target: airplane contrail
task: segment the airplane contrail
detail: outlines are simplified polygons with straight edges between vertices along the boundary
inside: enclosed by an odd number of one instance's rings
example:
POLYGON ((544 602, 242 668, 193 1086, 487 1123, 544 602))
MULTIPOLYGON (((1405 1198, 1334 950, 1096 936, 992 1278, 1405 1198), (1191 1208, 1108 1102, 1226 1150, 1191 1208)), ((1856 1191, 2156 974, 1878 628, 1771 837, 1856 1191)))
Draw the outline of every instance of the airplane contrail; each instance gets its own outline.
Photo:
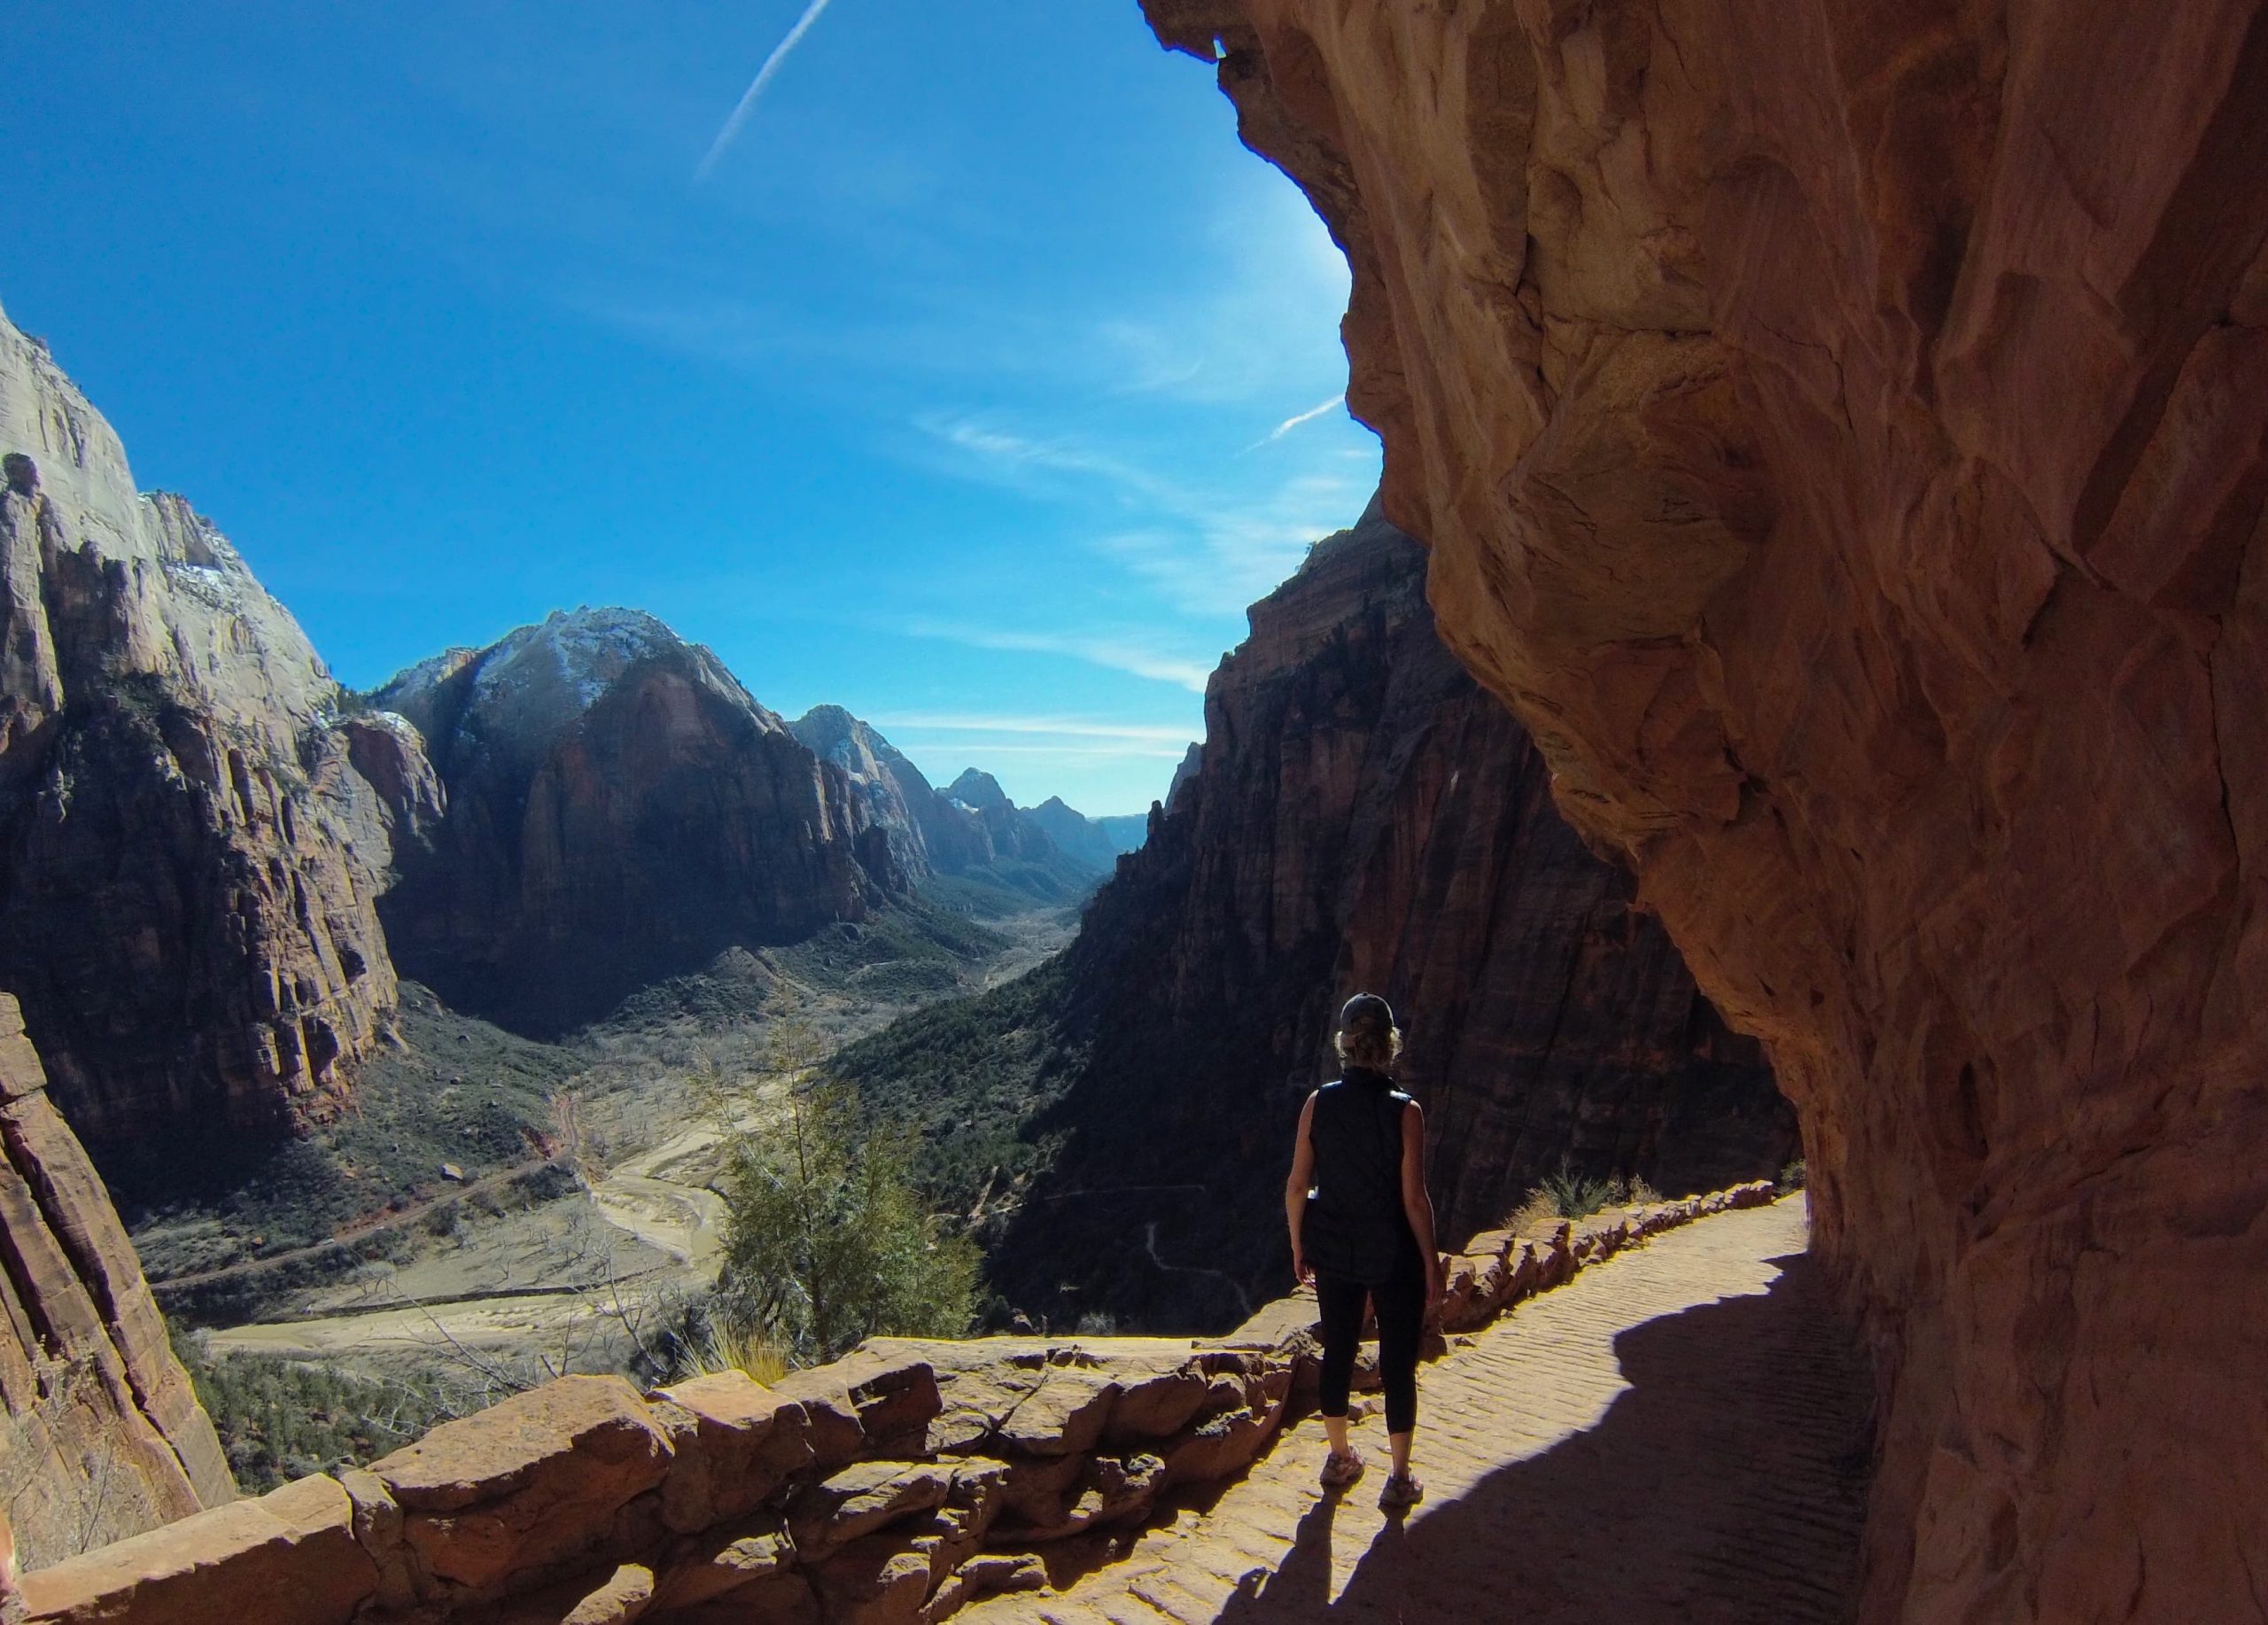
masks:
POLYGON ((720 129, 696 170, 695 182, 704 181, 742 129, 773 77, 830 4, 832 0, 812 0, 795 25, 767 58, 720 129))
POLYGON ((1343 405, 1346 400, 1346 394, 1342 393, 1306 411, 1297 414, 1280 424, 1267 438, 1270 440, 1279 439, 1297 427, 1320 417, 1343 405))
POLYGON ((1293 430, 1344 405, 1347 398, 1342 392, 1330 400, 1285 420, 1261 439, 1244 448, 1240 455, 1281 439, 1293 430))

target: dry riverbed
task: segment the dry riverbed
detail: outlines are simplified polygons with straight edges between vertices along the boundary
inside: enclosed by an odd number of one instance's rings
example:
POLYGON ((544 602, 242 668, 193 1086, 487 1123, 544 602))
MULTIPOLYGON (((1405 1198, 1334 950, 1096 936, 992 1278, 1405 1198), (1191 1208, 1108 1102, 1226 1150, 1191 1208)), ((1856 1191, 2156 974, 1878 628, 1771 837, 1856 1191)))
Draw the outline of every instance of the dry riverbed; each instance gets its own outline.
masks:
MULTIPOLYGON (((555 1096, 552 1130, 542 1147, 557 1194, 530 1201, 496 1201, 491 1192, 526 1171, 523 1166, 466 1174, 354 1226, 367 1260, 284 1273, 273 1256, 175 1276, 209 1295, 217 1277, 275 1275, 275 1290, 249 1298, 254 1315, 205 1318, 207 1351, 323 1362, 354 1371, 454 1366, 471 1371, 614 1368, 657 1334, 674 1311, 716 1285, 727 1215, 718 1190, 730 1127, 761 1127, 784 1087, 767 1066, 772 1020, 788 1010, 827 1049, 872 1033, 921 1001, 874 996, 858 984, 812 986, 772 975, 760 1013, 732 1008, 710 988, 682 990, 630 1023, 590 1036, 555 1096)), ((1076 928, 1073 912, 1037 911, 990 923, 1003 945, 985 961, 966 967, 959 991, 998 985, 1059 952, 1076 928)), ((470 1072, 455 1076, 438 1097, 478 1085, 470 1072)))

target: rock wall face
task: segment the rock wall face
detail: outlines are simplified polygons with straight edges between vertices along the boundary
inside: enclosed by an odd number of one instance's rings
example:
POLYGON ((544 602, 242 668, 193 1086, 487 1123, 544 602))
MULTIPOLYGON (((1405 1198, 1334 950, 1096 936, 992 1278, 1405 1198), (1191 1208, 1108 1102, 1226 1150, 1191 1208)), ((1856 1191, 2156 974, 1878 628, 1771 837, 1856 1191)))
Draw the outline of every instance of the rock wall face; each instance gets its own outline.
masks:
POLYGON ((227 540, 177 496, 136 494, 118 438, 34 341, 0 318, 0 984, 14 991, 50 1068, 58 1102, 97 1147, 155 1138, 186 1124, 255 1135, 282 1131, 331 1109, 396 998, 374 902, 389 859, 378 802, 335 721, 338 690, 294 621, 260 587, 227 540))
POLYGON ((991 858, 1045 862, 1059 850, 1043 821, 1030 811, 1017 808, 993 775, 975 768, 966 769, 944 792, 950 805, 972 812, 984 830, 991 858))
POLYGON ((790 726, 798 739, 822 760, 840 767, 866 806, 870 819, 887 831, 894 859, 906 877, 916 882, 933 874, 957 875, 990 863, 994 856, 990 836, 981 816, 936 790, 917 767, 874 728, 839 706, 817 706, 790 726))
POLYGON ((1139 845, 1146 834, 1146 820, 1123 816, 1114 819, 1091 818, 1071 807, 1059 797, 1052 797, 1037 806, 1023 810, 1025 820, 1037 826, 1062 853, 1104 874, 1114 868, 1117 856, 1139 845))
POLYGON ((519 631, 482 651, 454 651, 400 675, 377 696, 425 738, 446 794, 446 812, 399 855, 400 881, 382 906, 396 962, 453 1004, 526 1030, 551 1032, 602 1016, 636 987, 702 967, 726 947, 796 941, 833 921, 857 921, 908 884, 889 841, 840 767, 821 762, 703 649, 685 643, 653 618, 624 610, 579 610, 519 631))
POLYGON ((1755 1044, 1725 1030, 1658 924, 1635 911, 1627 878, 1588 852, 1550 805, 1545 768, 1520 727, 1441 647, 1424 599, 1425 551, 1372 511, 1356 529, 1319 543, 1301 573, 1251 610, 1251 635, 1211 680, 1202 762, 1090 907, 1063 974, 1087 1059, 1064 1098, 1037 1126, 1069 1138, 992 1256, 1007 1300, 1063 1324, 1094 1311, 1174 1331, 1232 1323, 1290 1269, 1279 1209, 1293 1130, 1305 1092, 1337 1072, 1328 1038, 1339 1003, 1359 988, 1384 993, 1401 1013, 1408 1037, 1400 1077, 1428 1109, 1430 1177, 1444 1240, 1499 1224, 1535 1183, 1564 1167, 1588 1175, 1639 1175, 1677 1194, 1777 1171, 1794 1149, 1793 1121, 1755 1044))
POLYGON ((1884 1404, 1865 1605, 1868 1620, 2082 1621, 2225 1617, 2267 1571, 2268 1450, 2257 1387, 2268 1263, 2268 12, 2252 0, 2157 8, 1824 0, 1493 0, 1426 8, 1373 0, 1145 0, 1161 39, 1215 62, 1248 141, 1307 189, 1351 260, 1350 402, 1385 438, 1386 510, 1433 546, 1430 591, 1449 644, 1534 729, 1575 823, 1627 855, 1713 999, 1770 1050, 1804 1120, 1818 1247, 1874 1327, 1884 1404))
POLYGON ((916 883, 933 876, 964 877, 1022 894, 1039 904, 1065 905, 1079 899, 1114 864, 1120 848, 1102 821, 1088 819, 1054 797, 1037 809, 1016 808, 991 775, 970 768, 942 792, 879 732, 840 706, 817 707, 789 726, 796 737, 824 762, 843 771, 866 817, 885 832, 890 856, 899 873, 916 883))
POLYGON ((85 1152, 47 1097, 45 1077, 13 999, 0 993, 0 1489, 20 1559, 30 1567, 50 1563, 233 1499, 236 1491, 216 1435, 169 1348, 164 1326, 125 1232, 85 1152))

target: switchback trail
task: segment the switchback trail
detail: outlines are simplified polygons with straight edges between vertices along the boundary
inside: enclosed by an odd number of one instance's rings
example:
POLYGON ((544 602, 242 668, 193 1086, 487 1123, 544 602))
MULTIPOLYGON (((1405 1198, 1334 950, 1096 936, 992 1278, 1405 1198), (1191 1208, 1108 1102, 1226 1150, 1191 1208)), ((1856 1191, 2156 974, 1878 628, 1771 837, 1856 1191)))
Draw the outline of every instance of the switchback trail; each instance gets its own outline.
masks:
POLYGON ((1403 1520, 1388 1519, 1376 1504, 1387 1456, 1382 1424, 1373 1414, 1355 1429, 1371 1469, 1350 1493, 1326 1498, 1316 1483, 1325 1447, 1319 1422, 1304 1421, 1207 1508, 1184 1511, 1107 1562, 1098 1543, 1051 1556, 1059 1592, 993 1597, 957 1615, 976 1625, 1126 1625, 1440 1621, 1443 1625, 1837 1625, 1849 1617, 1868 1463, 1870 1384, 1806 1247, 1801 1197, 1711 1217, 1663 1234, 1530 1300, 1422 1372, 1418 1466, 1429 1497, 1403 1520))

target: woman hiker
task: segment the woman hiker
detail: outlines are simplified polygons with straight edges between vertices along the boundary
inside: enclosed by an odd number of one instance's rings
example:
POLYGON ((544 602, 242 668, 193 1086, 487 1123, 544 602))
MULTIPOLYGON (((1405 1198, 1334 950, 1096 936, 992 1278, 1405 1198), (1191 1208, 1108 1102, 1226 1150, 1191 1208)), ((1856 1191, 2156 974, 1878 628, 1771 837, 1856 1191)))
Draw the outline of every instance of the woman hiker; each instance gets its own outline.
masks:
POLYGON ((1326 1489, 1345 1489, 1361 1476, 1366 1464, 1348 1439, 1348 1396, 1366 1300, 1375 1308, 1392 1469, 1379 1502, 1392 1510, 1416 1504, 1425 1489, 1410 1468, 1416 1411, 1416 1369, 1425 1318, 1441 1296, 1442 1278, 1424 1168, 1423 1109, 1390 1078, 1402 1040, 1385 999, 1358 992, 1340 1012, 1335 1042, 1344 1075, 1310 1094, 1301 1113, 1285 1203, 1295 1272, 1316 1287, 1324 1342, 1321 1410, 1331 1448, 1321 1474, 1326 1489))

